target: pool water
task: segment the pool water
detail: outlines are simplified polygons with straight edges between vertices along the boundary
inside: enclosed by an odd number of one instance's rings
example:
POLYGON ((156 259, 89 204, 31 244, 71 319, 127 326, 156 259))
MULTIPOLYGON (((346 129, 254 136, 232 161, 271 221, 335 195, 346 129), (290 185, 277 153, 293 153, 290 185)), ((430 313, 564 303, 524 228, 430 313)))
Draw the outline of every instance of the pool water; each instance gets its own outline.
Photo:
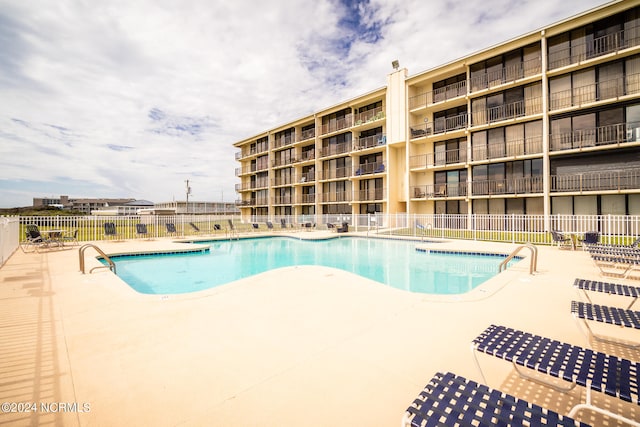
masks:
POLYGON ((506 257, 501 255, 474 255, 416 251, 416 242, 395 240, 356 238, 349 237, 323 240, 302 240, 285 237, 262 238, 207 242, 210 246, 210 251, 185 254, 130 256, 111 257, 117 267, 117 274, 135 290, 145 294, 176 294, 194 292, 218 286, 267 271, 287 266, 316 265, 338 268, 396 288, 413 292, 436 294, 458 294, 467 292, 497 274, 499 264, 506 257))

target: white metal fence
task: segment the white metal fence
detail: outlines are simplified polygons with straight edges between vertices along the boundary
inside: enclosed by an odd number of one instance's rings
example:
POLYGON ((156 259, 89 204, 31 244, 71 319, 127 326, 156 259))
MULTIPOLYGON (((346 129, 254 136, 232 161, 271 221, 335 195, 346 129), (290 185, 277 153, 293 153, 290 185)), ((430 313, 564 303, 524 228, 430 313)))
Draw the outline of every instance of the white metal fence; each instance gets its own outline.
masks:
POLYGON ((640 236, 640 216, 616 215, 553 215, 547 218, 541 215, 491 215, 487 214, 453 215, 378 214, 360 215, 344 214, 296 216, 259 216, 243 219, 239 216, 191 215, 156 216, 152 215, 130 216, 36 216, 20 217, 20 231, 15 225, 8 230, 9 237, 2 237, 3 248, 7 239, 10 255, 18 239, 25 240, 24 224, 36 224, 42 231, 61 230, 68 235, 73 235, 76 230, 78 241, 98 241, 114 237, 105 236, 104 223, 115 223, 117 239, 140 239, 170 237, 210 235, 224 237, 232 225, 237 233, 254 233, 264 231, 272 231, 309 229, 326 230, 328 223, 337 225, 348 224, 349 231, 365 232, 369 235, 403 236, 417 238, 442 238, 480 240, 519 243, 551 244, 550 230, 579 234, 589 231, 599 231, 601 243, 628 244, 640 236), (140 234, 136 224, 145 224, 147 234, 140 234), (174 224, 176 232, 170 233, 167 224, 174 224))
POLYGON ((19 232, 20 226, 19 217, 4 217, 0 217, 0 268, 17 249, 19 245, 19 232))

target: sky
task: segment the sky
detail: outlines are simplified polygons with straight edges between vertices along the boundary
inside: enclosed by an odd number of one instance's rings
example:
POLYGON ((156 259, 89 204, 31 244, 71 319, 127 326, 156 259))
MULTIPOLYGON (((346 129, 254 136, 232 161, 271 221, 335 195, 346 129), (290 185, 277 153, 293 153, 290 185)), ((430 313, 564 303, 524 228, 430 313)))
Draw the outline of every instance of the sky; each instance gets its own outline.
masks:
POLYGON ((236 198, 235 153, 233 143, 384 86, 396 58, 411 76, 606 3, 592 0, 232 0, 0 0, 0 208, 32 205, 33 197, 131 198, 160 202, 185 199, 186 179, 192 190, 189 200, 233 202, 236 198))

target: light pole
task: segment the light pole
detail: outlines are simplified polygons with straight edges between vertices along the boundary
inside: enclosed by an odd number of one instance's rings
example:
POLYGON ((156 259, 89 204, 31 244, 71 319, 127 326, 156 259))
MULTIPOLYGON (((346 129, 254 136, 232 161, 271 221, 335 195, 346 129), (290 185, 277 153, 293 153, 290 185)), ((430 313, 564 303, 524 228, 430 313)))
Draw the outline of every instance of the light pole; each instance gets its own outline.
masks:
POLYGON ((191 189, 189 185, 189 180, 186 180, 186 212, 188 215, 189 211, 188 203, 189 201, 189 196, 191 193, 191 189))

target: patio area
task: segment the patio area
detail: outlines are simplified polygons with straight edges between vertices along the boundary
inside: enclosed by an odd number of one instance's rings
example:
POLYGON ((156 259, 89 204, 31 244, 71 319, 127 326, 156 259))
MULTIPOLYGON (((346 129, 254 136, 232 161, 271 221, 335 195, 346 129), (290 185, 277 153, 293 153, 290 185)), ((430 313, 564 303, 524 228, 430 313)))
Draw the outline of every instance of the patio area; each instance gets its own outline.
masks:
MULTIPOLYGON (((580 299, 572 285, 575 277, 603 280, 586 252, 539 246, 537 273, 530 275, 528 258, 465 295, 437 296, 404 292, 337 269, 309 266, 280 269, 193 294, 163 296, 138 294, 106 269, 83 275, 79 270, 78 248, 25 254, 18 249, 0 270, 0 401, 77 403, 62 410, 2 414, 2 422, 12 425, 147 425, 288 426, 399 425, 404 412, 436 371, 449 371, 482 382, 470 351, 470 342, 490 324, 500 324, 638 361, 639 351, 587 341, 570 314, 571 300, 580 299)), ((510 363, 479 355, 490 386, 564 414, 585 398, 584 387, 565 394, 519 379, 510 363)), ((185 245, 163 238, 150 241, 97 242, 107 254, 181 248, 185 245)), ((438 243, 438 248, 511 252, 518 245, 458 240, 438 243)), ((633 419, 640 419, 639 407, 594 392, 593 401, 633 419)), ((593 425, 604 425, 602 417, 583 410, 576 418, 593 425)), ((594 295, 594 302, 622 306, 617 297, 594 295)), ((87 269, 99 264, 88 250, 87 269)), ((639 280, 608 280, 638 285, 639 280)), ((324 233, 316 231, 297 235, 318 236, 324 233)), ((428 242, 415 242, 420 247, 430 247, 428 242)))

